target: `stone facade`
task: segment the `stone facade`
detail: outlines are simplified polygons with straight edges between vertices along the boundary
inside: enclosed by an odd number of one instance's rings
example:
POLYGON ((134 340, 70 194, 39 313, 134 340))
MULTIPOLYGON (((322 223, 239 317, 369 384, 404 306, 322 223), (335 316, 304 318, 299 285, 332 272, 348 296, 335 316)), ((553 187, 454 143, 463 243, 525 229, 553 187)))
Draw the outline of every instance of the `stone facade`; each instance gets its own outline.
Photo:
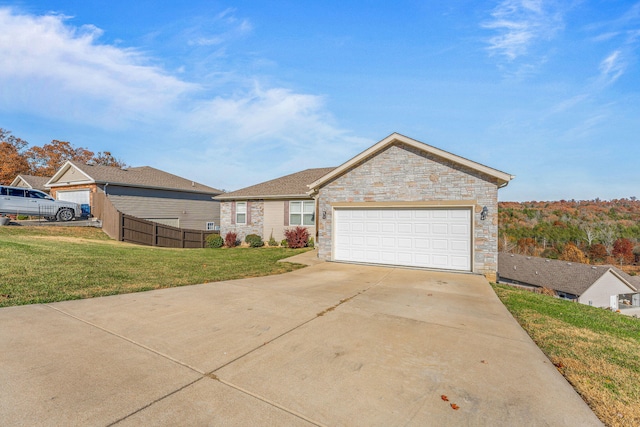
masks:
POLYGON ((230 232, 235 232, 239 241, 243 242, 246 236, 250 234, 256 234, 265 239, 263 235, 264 209, 264 200, 248 200, 248 212, 250 212, 248 224, 232 224, 232 204, 237 202, 229 201, 221 201, 220 228, 220 232, 223 237, 230 232))
POLYGON ((387 147, 378 153, 364 160, 333 180, 323 185, 318 192, 319 215, 318 222, 318 255, 321 259, 332 260, 332 204, 338 202, 435 202, 468 201, 473 201, 473 255, 472 272, 484 274, 489 280, 495 280, 497 268, 498 216, 497 196, 498 190, 497 182, 494 178, 402 143, 396 143, 387 147), (485 205, 489 209, 486 220, 481 220, 481 210, 485 205))

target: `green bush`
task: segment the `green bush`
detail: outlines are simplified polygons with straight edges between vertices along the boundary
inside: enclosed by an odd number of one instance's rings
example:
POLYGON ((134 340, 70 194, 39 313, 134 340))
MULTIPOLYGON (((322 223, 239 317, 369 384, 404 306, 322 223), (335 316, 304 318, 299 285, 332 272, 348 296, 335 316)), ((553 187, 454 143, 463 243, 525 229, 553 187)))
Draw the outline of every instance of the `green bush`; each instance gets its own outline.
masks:
POLYGON ((206 247, 211 248, 221 248, 224 244, 224 240, 222 236, 218 234, 210 234, 212 235, 208 235, 205 239, 206 243, 206 247))
POLYGON ((315 242, 313 237, 310 237, 307 243, 307 247, 312 248, 316 247, 315 246, 315 242))
POLYGON ((21 214, 18 214, 16 218, 18 220, 28 220, 29 218, 29 216, 21 214))
POLYGON ((264 246, 264 243, 262 239, 259 235, 255 234, 250 234, 245 237, 245 242, 248 243, 250 247, 260 247, 264 246))
POLYGON ((268 242, 268 244, 270 247, 274 247, 278 246, 278 244, 274 237, 273 238, 273 233, 271 233, 270 238, 268 242))
POLYGON ((281 242, 281 246, 284 247, 288 247, 288 244, 287 239, 283 239, 281 242))

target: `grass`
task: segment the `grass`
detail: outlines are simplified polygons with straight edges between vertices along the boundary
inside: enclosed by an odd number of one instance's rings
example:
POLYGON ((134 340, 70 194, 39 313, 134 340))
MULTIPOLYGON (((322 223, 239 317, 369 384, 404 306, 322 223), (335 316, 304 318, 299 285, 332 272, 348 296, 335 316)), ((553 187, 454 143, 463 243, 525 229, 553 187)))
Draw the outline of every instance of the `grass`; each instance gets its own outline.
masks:
POLYGON ((0 307, 37 303, 43 303, 143 291, 162 288, 283 273, 303 267, 292 263, 277 263, 278 260, 306 251, 282 248, 184 249, 157 248, 134 245, 110 240, 100 229, 80 227, 11 227, 0 227, 0 307))
POLYGON ((498 296, 536 343, 577 391, 600 419, 608 426, 640 426, 640 320, 605 310, 530 292, 503 285, 493 285, 498 296))

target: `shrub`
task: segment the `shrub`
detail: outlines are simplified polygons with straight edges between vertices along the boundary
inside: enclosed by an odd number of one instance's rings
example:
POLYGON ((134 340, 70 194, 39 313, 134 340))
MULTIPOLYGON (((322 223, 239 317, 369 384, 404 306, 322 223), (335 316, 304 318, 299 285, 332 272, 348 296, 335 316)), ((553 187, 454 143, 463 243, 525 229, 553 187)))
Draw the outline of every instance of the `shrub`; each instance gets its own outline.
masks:
POLYGON ((29 216, 21 214, 18 214, 16 219, 19 220, 28 220, 29 218, 29 216))
POLYGON ((268 242, 268 245, 272 247, 278 246, 278 244, 274 237, 273 236, 273 231, 270 236, 270 238, 268 242))
POLYGON ((302 227, 298 226, 292 229, 285 230, 285 235, 288 248, 302 248, 307 246, 308 241, 309 237, 307 228, 302 227))
POLYGON ((315 246, 315 242, 313 237, 310 237, 308 240, 307 246, 310 248, 314 248, 315 246))
POLYGON ((207 236, 205 240, 206 242, 206 247, 211 248, 221 248, 224 244, 224 240, 221 235, 217 234, 212 234, 207 236))
POLYGON ((264 243, 262 239, 259 235, 255 234, 250 234, 245 237, 245 242, 249 244, 250 247, 261 247, 265 244, 264 243))
POLYGON ((237 238, 237 234, 234 232, 228 232, 225 236, 224 238, 225 246, 229 247, 229 248, 237 246, 238 242, 237 238))
POLYGON ((287 241, 288 240, 284 239, 282 240, 280 245, 283 247, 287 247, 287 241))

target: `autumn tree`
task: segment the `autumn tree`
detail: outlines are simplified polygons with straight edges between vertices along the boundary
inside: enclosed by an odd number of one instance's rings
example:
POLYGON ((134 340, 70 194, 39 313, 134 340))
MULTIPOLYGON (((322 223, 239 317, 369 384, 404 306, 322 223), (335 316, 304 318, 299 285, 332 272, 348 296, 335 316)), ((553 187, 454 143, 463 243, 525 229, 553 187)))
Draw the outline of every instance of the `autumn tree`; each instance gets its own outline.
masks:
POLYGON ((590 246, 588 251, 590 260, 601 262, 605 261, 608 255, 606 247, 603 244, 597 243, 590 246))
POLYGON ((76 161, 84 163, 89 162, 95 153, 81 147, 75 148, 70 143, 65 141, 53 140, 50 144, 46 144, 41 147, 35 146, 30 148, 26 153, 30 164, 35 175, 42 176, 53 176, 62 165, 68 160, 76 161))
POLYGON ((633 243, 629 240, 625 238, 621 238, 616 240, 613 245, 612 254, 618 262, 623 263, 630 264, 635 261, 635 256, 633 253, 633 243))
POLYGON ((115 157, 108 150, 103 152, 99 152, 91 158, 91 162, 98 165, 108 166, 121 168, 125 168, 128 166, 123 161, 115 157))
POLYGON ((17 175, 23 173, 29 174, 31 171, 30 165, 24 155, 25 149, 28 143, 25 141, 12 135, 10 131, 0 128, 0 184, 10 184, 17 175))
POLYGON ((589 260, 585 254, 576 246, 572 243, 567 243, 559 257, 560 260, 579 263, 589 264, 589 260))

